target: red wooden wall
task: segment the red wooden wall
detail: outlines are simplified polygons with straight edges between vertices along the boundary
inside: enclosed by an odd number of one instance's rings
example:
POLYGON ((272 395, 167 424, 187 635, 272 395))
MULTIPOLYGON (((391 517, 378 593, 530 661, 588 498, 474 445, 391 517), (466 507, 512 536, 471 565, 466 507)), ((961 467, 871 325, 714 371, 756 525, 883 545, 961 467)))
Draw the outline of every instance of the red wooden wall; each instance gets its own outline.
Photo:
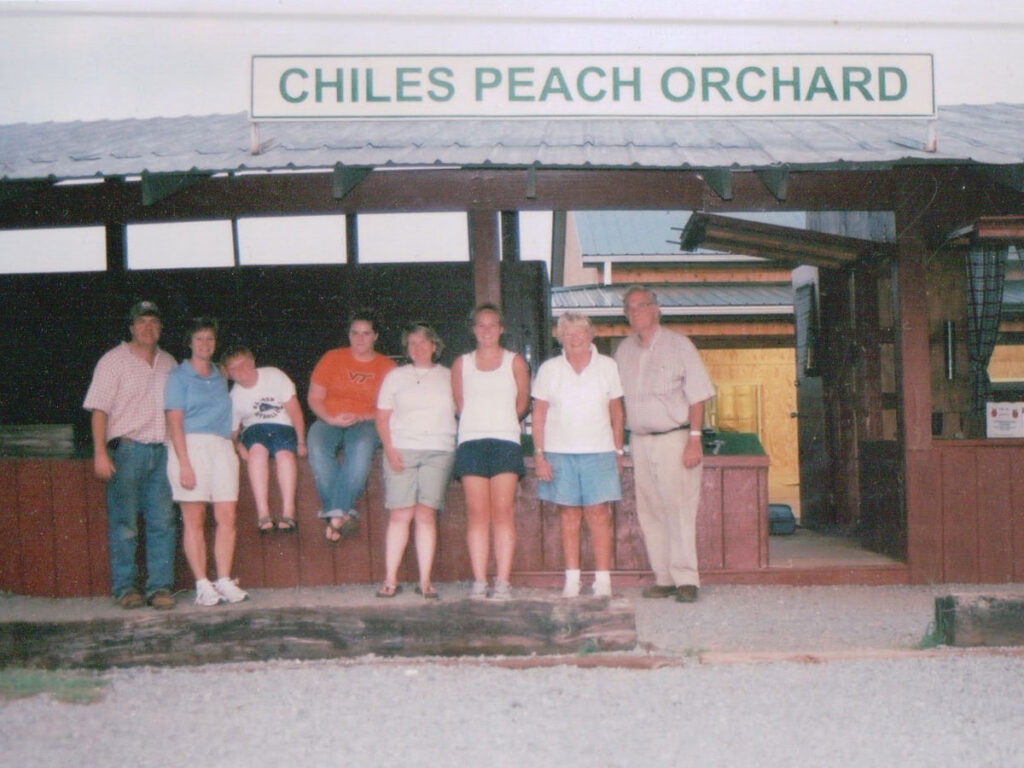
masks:
MULTIPOLYGON (((109 593, 104 486, 93 477, 91 459, 0 459, 0 527, 8 534, 0 538, 0 589, 16 593, 52 597, 101 596, 109 593)), ((368 491, 358 503, 363 522, 359 535, 333 546, 324 540, 324 524, 315 518, 318 502, 307 462, 299 462, 299 533, 260 535, 256 529, 254 507, 246 478, 241 482, 234 574, 245 588, 285 588, 352 583, 370 583, 382 580, 385 521, 380 474, 376 467, 369 477, 368 491)), ((698 518, 698 548, 702 573, 756 570, 767 566, 767 459, 763 457, 709 457, 705 459, 702 506, 698 518)), ((536 500, 535 479, 531 473, 520 483, 517 500, 517 545, 514 580, 523 584, 552 585, 560 581, 563 568, 557 507, 536 500)), ((614 508, 615 545, 613 565, 617 585, 649 581, 649 567, 633 503, 632 467, 627 465, 623 479, 624 500, 614 508)), ((450 582, 471 578, 464 538, 467 519, 460 485, 453 481, 448 490, 446 509, 440 515, 434 580, 450 582)), ((415 549, 411 541, 399 577, 404 581, 416 580, 415 549)), ((179 547, 175 586, 190 590, 192 579, 179 547)), ((585 526, 582 537, 583 569, 594 567, 585 526)), ((278 509, 272 472, 271 505, 278 509)), ((208 520, 208 532, 212 537, 212 520, 208 520)))
POLYGON ((1024 580, 1024 443, 1017 441, 1006 443, 991 441, 936 441, 930 451, 909 451, 907 470, 908 558, 912 581, 916 583, 1000 583, 1024 580))

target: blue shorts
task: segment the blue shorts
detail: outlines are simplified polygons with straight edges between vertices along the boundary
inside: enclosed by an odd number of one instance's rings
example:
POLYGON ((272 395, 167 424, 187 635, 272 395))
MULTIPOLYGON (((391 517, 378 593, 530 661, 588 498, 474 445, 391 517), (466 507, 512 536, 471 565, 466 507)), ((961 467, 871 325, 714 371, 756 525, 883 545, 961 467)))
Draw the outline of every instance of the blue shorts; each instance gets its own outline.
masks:
POLYGON ((266 447, 271 457, 275 456, 278 451, 286 451, 297 452, 297 433, 293 427, 274 423, 268 424, 255 424, 245 429, 241 435, 241 442, 250 450, 255 443, 266 447))
POLYGON ((453 477, 475 476, 490 478, 507 473, 513 473, 521 478, 526 474, 521 445, 511 441, 495 439, 480 439, 464 442, 457 447, 453 472, 453 477))
POLYGON ((545 455, 552 470, 552 482, 537 481, 537 496, 541 500, 568 507, 583 507, 621 500, 621 488, 615 452, 581 454, 549 453, 545 455))

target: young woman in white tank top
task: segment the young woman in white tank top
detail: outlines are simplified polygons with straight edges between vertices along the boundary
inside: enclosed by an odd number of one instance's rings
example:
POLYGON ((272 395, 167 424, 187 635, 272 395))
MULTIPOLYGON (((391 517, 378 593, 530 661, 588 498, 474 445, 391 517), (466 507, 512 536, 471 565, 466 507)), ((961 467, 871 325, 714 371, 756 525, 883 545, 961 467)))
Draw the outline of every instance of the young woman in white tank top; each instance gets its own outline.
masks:
POLYGON ((504 329, 500 311, 494 305, 484 304, 474 310, 472 328, 477 349, 456 359, 452 368, 452 389, 460 419, 455 473, 462 481, 467 507, 467 543, 474 580, 471 598, 487 597, 487 571, 492 527, 494 541, 496 577, 491 597, 507 600, 510 596, 509 582, 515 546, 514 501, 517 482, 523 471, 519 422, 529 407, 529 369, 522 357, 501 347, 500 339, 504 329))

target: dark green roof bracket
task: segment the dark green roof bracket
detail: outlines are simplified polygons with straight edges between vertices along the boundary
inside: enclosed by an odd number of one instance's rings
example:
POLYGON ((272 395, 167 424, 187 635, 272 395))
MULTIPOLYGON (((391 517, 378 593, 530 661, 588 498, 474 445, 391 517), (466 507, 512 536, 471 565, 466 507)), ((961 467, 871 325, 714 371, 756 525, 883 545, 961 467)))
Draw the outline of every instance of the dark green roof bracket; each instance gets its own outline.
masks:
POLYGON ((42 192, 48 189, 52 184, 47 181, 20 181, 6 180, 0 183, 0 203, 12 202, 16 200, 42 192))
POLYGON ((208 172, 192 171, 181 173, 152 173, 143 171, 141 179, 142 202, 144 206, 154 205, 185 189, 196 185, 209 178, 212 174, 208 172))
POLYGON ((333 175, 333 197, 339 200, 343 199, 371 173, 373 168, 369 166, 346 166, 339 163, 335 165, 333 175))
POLYGON ((789 170, 786 166, 777 168, 767 168, 756 170, 755 172, 761 182, 774 198, 781 202, 786 200, 789 170))
POLYGON ((723 200, 732 200, 733 196, 732 187, 732 171, 724 168, 711 168, 703 171, 702 174, 707 185, 723 200))

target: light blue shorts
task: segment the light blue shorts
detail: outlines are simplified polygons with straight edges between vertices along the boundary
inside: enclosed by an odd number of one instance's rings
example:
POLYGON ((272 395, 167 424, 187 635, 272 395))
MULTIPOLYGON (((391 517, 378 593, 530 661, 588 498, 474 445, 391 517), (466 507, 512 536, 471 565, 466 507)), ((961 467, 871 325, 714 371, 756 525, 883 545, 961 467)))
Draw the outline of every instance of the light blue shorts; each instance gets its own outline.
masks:
POLYGON ((386 509, 404 509, 420 504, 435 510, 442 510, 454 460, 454 452, 450 451, 398 449, 404 468, 401 472, 395 472, 385 456, 382 456, 386 509))
POLYGON ((581 454, 547 453, 546 458, 552 469, 552 482, 537 481, 537 495, 539 499, 563 506, 582 507, 621 500, 621 488, 615 452, 581 454))

